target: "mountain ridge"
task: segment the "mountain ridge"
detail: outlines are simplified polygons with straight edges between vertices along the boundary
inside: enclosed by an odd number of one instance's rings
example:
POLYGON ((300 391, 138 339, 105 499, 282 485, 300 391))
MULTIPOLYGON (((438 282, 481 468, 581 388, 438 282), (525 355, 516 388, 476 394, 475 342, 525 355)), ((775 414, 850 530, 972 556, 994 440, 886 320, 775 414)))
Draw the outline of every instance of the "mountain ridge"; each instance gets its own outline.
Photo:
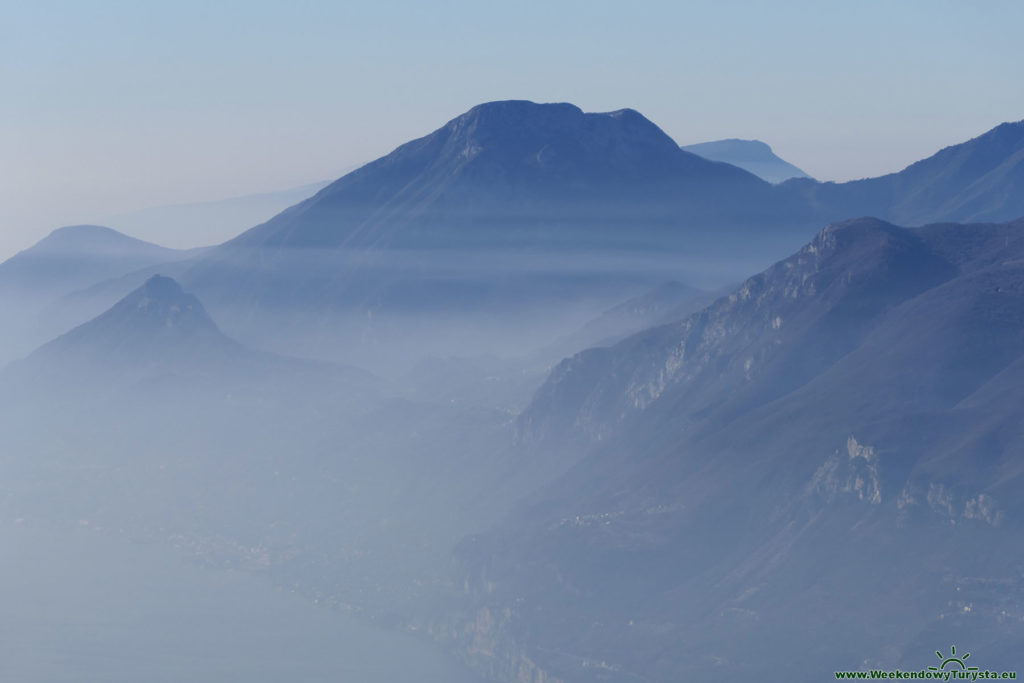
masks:
POLYGON ((900 171, 877 177, 838 183, 813 183, 803 179, 793 179, 782 184, 781 188, 795 192, 811 203, 830 205, 847 216, 862 215, 881 215, 895 222, 916 225, 947 221, 956 222, 1000 222, 1024 216, 1024 149, 1024 120, 1014 122, 1005 122, 967 141, 945 147, 929 157, 913 163, 900 171))

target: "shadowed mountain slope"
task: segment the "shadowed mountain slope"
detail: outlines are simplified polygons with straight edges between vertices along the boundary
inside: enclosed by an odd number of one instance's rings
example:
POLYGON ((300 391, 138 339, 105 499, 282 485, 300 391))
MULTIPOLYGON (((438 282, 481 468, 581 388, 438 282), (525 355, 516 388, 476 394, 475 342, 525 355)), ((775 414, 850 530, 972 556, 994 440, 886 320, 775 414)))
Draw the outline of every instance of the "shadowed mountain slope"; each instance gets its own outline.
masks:
POLYGON ((640 229, 648 223, 673 225, 681 210, 718 224, 763 212, 759 205, 773 201, 769 185, 744 171, 681 151, 660 129, 637 112, 628 109, 604 114, 586 114, 573 105, 506 101, 479 105, 427 136, 401 146, 392 153, 345 176, 302 203, 232 241, 234 246, 445 246, 481 244, 534 246, 563 242, 578 248, 577 238, 588 237, 593 242, 617 239, 614 234, 602 234, 602 228, 621 228, 623 220, 640 229), (738 203, 725 213, 720 212, 726 196, 752 199, 746 206, 738 203))

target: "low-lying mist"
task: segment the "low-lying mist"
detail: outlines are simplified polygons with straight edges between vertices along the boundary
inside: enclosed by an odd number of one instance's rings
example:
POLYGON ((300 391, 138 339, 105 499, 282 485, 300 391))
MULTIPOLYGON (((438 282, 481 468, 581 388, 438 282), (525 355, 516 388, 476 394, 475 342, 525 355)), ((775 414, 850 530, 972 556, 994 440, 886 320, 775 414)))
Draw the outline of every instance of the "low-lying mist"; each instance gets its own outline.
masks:
MULTIPOLYGON (((247 577, 293 592, 305 600, 398 628, 417 629, 445 595, 458 590, 451 583, 451 550, 466 535, 482 532, 503 517, 515 502, 573 465, 577 452, 533 453, 516 444, 514 421, 555 362, 587 346, 622 338, 710 295, 687 282, 716 287, 748 267, 744 264, 688 262, 668 255, 450 250, 379 252, 294 250, 212 280, 201 262, 179 261, 144 268, 68 292, 22 302, 32 339, 51 329, 55 338, 28 355, 25 343, 8 346, 13 359, 0 373, 0 472, 0 518, 8 547, 24 546, 23 564, 45 562, 54 569, 28 593, 63 585, 83 607, 107 599, 86 577, 104 575, 130 586, 141 579, 156 554, 178 557, 149 579, 153 591, 189 591, 206 580, 187 566, 215 569, 229 596, 254 590, 247 577)), ((155 596, 140 603, 150 639, 136 643, 143 661, 161 637, 178 643, 182 658, 195 646, 179 639, 162 615, 172 607, 155 596)), ((117 661, 110 639, 122 638, 121 623, 99 624, 91 639, 71 630, 65 637, 78 649, 100 649, 107 662, 117 661)), ((85 653, 76 649, 65 662, 49 661, 42 670, 59 678, 62 666, 77 667, 85 653)), ((274 635, 237 623, 237 646, 274 635)), ((337 662, 315 650, 325 668, 304 664, 314 678, 337 662)), ((402 680, 401 674, 383 668, 363 680, 402 680)), ((29 662, 12 657, 11 672, 27 671, 29 662)), ((212 602, 209 610, 235 610, 234 604, 212 602)), ((322 627, 323 615, 296 617, 322 627)), ((120 600, 110 606, 110 619, 119 619, 120 600)))

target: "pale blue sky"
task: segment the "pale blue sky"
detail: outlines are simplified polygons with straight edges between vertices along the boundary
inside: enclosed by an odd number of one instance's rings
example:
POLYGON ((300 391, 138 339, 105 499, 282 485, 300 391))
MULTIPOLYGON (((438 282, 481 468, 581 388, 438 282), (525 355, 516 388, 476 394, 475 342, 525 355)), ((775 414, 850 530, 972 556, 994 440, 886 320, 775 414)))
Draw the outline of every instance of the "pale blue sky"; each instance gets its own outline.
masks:
POLYGON ((336 175, 340 169, 378 156, 483 101, 512 98, 572 102, 592 112, 633 106, 683 144, 724 137, 760 138, 778 153, 821 179, 846 179, 888 172, 1007 120, 1024 119, 1023 3, 1014 1, 815 2, 572 2, 502 3, 457 1, 409 2, 214 2, 61 2, 0 0, 0 259, 58 226, 149 206, 211 199, 288 187, 336 175))

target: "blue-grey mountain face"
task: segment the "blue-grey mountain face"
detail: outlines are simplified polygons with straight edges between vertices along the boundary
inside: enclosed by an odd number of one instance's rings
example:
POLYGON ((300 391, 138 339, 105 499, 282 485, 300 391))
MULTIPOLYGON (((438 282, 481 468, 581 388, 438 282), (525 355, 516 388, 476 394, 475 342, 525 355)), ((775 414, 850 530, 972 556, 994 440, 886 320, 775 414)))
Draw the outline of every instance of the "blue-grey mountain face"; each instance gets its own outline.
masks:
MULTIPOLYGON (((588 317, 633 294, 687 273, 668 256, 685 252, 693 261, 710 252, 736 260, 799 243, 802 230, 783 206, 792 199, 746 171, 687 153, 652 123, 633 110, 590 115, 571 105, 510 101, 480 105, 423 138, 411 142, 333 183, 312 197, 213 251, 183 278, 187 286, 198 293, 232 334, 242 339, 271 338, 275 351, 305 344, 332 324, 344 338, 364 340, 372 353, 398 338, 420 345, 395 353, 407 357, 426 349, 441 356, 454 340, 478 339, 476 347, 528 350, 570 331, 575 325, 558 326, 567 307, 586 306, 588 317), (519 335, 538 330, 551 319, 542 343, 519 335), (411 331, 407 321, 426 315, 435 316, 411 331), (513 321, 514 315, 532 318, 529 327, 513 321), (475 316, 471 321, 442 320, 446 316, 475 316), (301 334, 302 341, 282 337, 301 334)), ((307 353, 319 356, 340 351, 342 346, 325 338, 307 353)))
POLYGON ((125 402, 133 410, 144 406, 149 410, 174 410, 174 401, 196 404, 195 398, 185 399, 188 394, 198 395, 211 388, 237 386, 258 378, 265 381, 275 361, 263 358, 222 334, 197 298, 184 292, 175 280, 157 274, 100 315, 41 346, 23 360, 12 362, 0 375, 0 404, 10 405, 9 410, 28 411, 47 405, 82 414, 104 409, 117 412, 114 406, 125 402))
POLYGON ((945 148, 934 155, 916 163, 899 172, 879 177, 838 184, 795 180, 783 185, 785 189, 802 195, 806 201, 828 207, 833 216, 875 215, 897 222, 916 225, 941 221, 1006 221, 1024 215, 1024 120, 1013 123, 1004 123, 972 140, 945 148))
MULTIPOLYGON (((681 149, 656 126, 634 110, 588 115, 572 105, 510 101, 481 104, 427 136, 411 142, 336 181, 307 200, 233 240, 231 246, 368 247, 536 246, 555 243, 578 249, 597 246, 675 246, 684 250, 707 243, 709 226, 719 226, 712 241, 718 246, 766 231, 792 234, 796 227, 870 214, 914 223, 958 218, 965 210, 974 218, 1005 219, 1016 217, 1019 206, 1013 203, 1024 137, 1024 123, 1005 124, 974 140, 949 148, 895 175, 848 183, 817 183, 806 177, 777 189, 732 165, 709 161, 681 149)), ((770 148, 755 141, 721 141, 707 144, 737 157, 769 160, 770 148)))
POLYGON ((775 155, 770 146, 760 140, 726 139, 681 146, 682 149, 710 160, 727 163, 744 169, 771 183, 776 184, 792 178, 812 178, 799 168, 775 155))
POLYGON ((175 280, 156 274, 104 313, 42 347, 28 358, 28 362, 33 363, 45 358, 47 363, 60 359, 65 363, 68 355, 90 357, 89 366, 101 362, 121 367, 129 365, 176 361, 186 356, 221 355, 226 358, 241 351, 239 345, 223 335, 195 296, 184 292, 175 280))
POLYGON ((803 679, 861 665, 870 652, 869 666, 919 668, 930 650, 924 644, 941 635, 985 643, 988 667, 1011 667, 1022 632, 1020 598, 1024 508, 1017 493, 1024 480, 1020 451, 1024 437, 1024 224, 933 225, 913 231, 869 218, 829 226, 804 248, 694 315, 566 360, 552 374, 518 422, 522 439, 534 448, 582 447, 591 455, 492 534, 468 540, 459 550, 463 580, 472 586, 464 637, 493 640, 563 680, 677 680, 689 673, 715 681, 767 667, 786 677, 803 679), (587 662, 608 666, 596 677, 587 662), (797 659, 786 643, 801 643, 797 659))
POLYGON ((634 232, 674 225, 680 211, 721 225, 730 218, 753 215, 743 201, 727 202, 727 197, 763 205, 772 201, 770 187, 746 172, 683 152, 660 129, 634 110, 589 115, 571 104, 536 104, 522 100, 481 104, 427 136, 414 141, 340 179, 307 201, 233 240, 233 246, 436 246, 504 245, 537 246, 544 243, 563 243, 578 248, 580 239, 597 245, 605 240, 621 243, 622 236, 608 231, 630 225, 634 232))

